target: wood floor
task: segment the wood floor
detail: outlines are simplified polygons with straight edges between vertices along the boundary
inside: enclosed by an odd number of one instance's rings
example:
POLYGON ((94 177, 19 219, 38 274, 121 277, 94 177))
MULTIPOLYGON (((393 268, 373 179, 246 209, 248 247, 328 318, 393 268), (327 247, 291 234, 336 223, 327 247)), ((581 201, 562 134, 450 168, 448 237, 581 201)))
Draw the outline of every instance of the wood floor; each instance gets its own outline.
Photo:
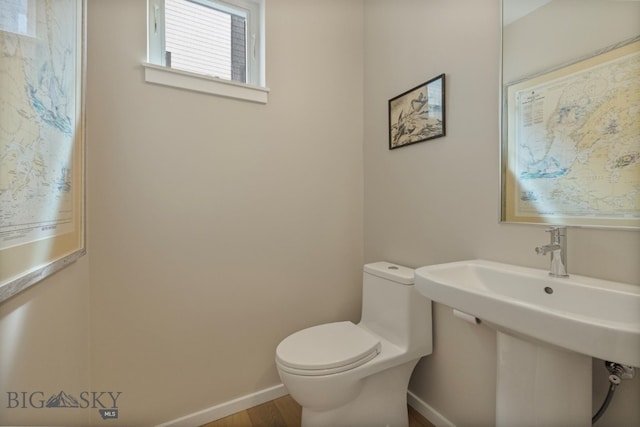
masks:
MULTIPOLYGON (((274 400, 204 425, 200 427, 300 427, 301 421, 301 407, 288 395, 274 400)), ((412 408, 408 406, 409 423, 409 427, 434 427, 433 425, 412 408)))

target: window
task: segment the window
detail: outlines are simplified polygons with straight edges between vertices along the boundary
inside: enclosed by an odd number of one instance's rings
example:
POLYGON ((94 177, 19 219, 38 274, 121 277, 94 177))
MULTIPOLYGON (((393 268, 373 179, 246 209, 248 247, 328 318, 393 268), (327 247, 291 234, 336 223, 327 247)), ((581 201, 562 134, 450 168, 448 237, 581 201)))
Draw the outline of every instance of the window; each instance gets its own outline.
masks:
MULTIPOLYGON (((264 0, 148 0, 148 62, 145 74, 148 82, 184 87, 174 82, 200 78, 200 82, 192 83, 198 86, 210 86, 208 82, 235 84, 236 87, 244 85, 264 90, 264 39, 263 34, 264 0), (176 71, 174 77, 167 76, 172 71, 176 71), (168 83, 164 80, 169 79, 175 83, 168 83), (155 81, 161 76, 161 81, 155 81)), ((227 93, 236 89, 226 87, 221 94, 216 91, 202 90, 215 94, 236 97, 227 93)), ((187 89, 198 90, 188 84, 187 89)))

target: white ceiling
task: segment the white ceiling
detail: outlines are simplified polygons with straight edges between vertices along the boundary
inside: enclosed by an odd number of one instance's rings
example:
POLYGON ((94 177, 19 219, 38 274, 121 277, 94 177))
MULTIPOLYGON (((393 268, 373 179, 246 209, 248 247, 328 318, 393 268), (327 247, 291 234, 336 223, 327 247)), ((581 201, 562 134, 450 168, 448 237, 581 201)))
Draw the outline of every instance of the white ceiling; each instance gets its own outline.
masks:
POLYGON ((518 19, 528 14, 551 1, 552 0, 503 0, 503 25, 505 26, 518 19))
MULTIPOLYGON (((543 6, 552 0, 503 0, 503 27, 543 6)), ((640 1, 640 0, 604 0, 607 1, 640 1)))

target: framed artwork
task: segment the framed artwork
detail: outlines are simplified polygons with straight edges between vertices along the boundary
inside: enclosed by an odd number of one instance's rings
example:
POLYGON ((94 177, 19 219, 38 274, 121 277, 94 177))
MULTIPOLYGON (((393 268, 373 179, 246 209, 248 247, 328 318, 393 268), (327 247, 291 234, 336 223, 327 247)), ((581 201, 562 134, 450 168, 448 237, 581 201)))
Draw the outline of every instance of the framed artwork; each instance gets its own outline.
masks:
POLYGON ((527 223, 545 223, 563 225, 634 228, 640 227, 640 122, 637 115, 640 110, 640 39, 607 48, 579 60, 506 85, 503 90, 504 113, 502 147, 502 220, 506 222, 527 223))
POLYGON ((446 132, 445 109, 445 73, 434 78, 399 95, 389 100, 388 104, 389 116, 389 150, 444 136, 446 132))
POLYGON ((85 253, 84 93, 84 18, 85 4, 83 0, 58 0, 54 2, 11 0, 2 0, 0 21, 0 122, 0 302, 5 300, 73 262, 85 253))

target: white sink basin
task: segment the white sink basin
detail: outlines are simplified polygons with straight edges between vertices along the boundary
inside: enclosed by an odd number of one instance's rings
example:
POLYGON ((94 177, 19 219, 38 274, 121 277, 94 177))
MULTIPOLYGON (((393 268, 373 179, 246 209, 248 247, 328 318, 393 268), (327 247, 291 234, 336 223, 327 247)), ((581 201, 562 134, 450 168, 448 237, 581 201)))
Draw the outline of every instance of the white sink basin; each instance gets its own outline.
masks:
POLYGON ((422 294, 435 301, 475 316, 501 331, 540 341, 589 356, 633 366, 640 367, 640 286, 614 282, 573 275, 568 278, 553 278, 544 270, 521 267, 481 260, 471 260, 421 267, 416 270, 415 285, 422 294))

